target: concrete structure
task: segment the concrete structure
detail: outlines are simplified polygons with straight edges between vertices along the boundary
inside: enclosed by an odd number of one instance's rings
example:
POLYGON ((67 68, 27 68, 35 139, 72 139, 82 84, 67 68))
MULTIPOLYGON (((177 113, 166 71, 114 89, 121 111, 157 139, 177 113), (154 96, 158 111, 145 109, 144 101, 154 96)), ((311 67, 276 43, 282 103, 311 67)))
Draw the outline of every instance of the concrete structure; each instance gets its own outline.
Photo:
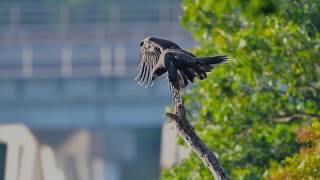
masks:
POLYGON ((181 29, 178 15, 181 11, 178 0, 154 1, 142 0, 137 2, 128 0, 116 1, 80 1, 75 5, 73 1, 62 3, 43 1, 0 1, 0 123, 22 123, 30 127, 41 144, 46 144, 53 150, 44 150, 44 154, 55 157, 58 168, 62 169, 67 180, 89 179, 94 180, 106 179, 111 180, 157 179, 159 175, 160 163, 160 138, 161 126, 164 120, 164 108, 170 101, 167 85, 164 80, 157 82, 152 89, 147 89, 137 86, 133 80, 135 75, 139 49, 138 44, 145 36, 157 36, 174 40, 186 48, 192 47, 194 43, 188 33, 181 29))
POLYGON ((177 131, 173 122, 167 122, 163 124, 161 135, 162 133, 161 142, 161 147, 160 158, 161 156, 160 162, 161 168, 169 169, 170 168, 180 161, 187 158, 191 152, 193 150, 189 147, 185 146, 177 144, 177 143, 179 136, 178 131, 177 131))
POLYGON ((8 125, 0 125, 0 138, 1 150, 0 161, 1 159, 0 178, 2 180, 64 180, 65 178, 63 171, 57 167, 57 165, 54 152, 49 146, 40 144, 29 129, 25 126, 20 124, 12 124, 8 125))
POLYGON ((34 137, 30 131, 25 127, 21 125, 8 125, 0 127, 0 142, 5 146, 6 152, 4 157, 4 180, 42 180, 42 175, 41 171, 36 170, 41 168, 41 164, 39 154, 39 145, 34 137))

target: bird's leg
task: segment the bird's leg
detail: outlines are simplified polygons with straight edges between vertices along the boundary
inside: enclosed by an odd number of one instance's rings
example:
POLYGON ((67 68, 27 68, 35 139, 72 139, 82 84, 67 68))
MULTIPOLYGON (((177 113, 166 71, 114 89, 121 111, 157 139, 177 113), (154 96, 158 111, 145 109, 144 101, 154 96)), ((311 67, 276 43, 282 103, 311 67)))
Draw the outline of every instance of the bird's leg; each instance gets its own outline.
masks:
MULTIPOLYGON (((168 73, 168 79, 170 87, 171 96, 173 97, 174 103, 175 104, 179 104, 177 103, 181 102, 180 93, 180 88, 181 88, 178 82, 178 75, 176 67, 174 65, 172 60, 168 58, 166 58, 164 64, 166 69, 168 73)), ((175 111, 177 111, 177 107, 175 107, 175 111)))
POLYGON ((178 105, 182 103, 182 98, 180 93, 179 92, 176 96, 175 98, 174 96, 175 100, 175 112, 178 113, 178 105))
POLYGON ((177 105, 182 103, 182 101, 181 92, 178 90, 174 88, 174 85, 173 87, 169 81, 170 90, 170 94, 172 98, 173 104, 175 104, 174 113, 177 113, 178 108, 177 105))

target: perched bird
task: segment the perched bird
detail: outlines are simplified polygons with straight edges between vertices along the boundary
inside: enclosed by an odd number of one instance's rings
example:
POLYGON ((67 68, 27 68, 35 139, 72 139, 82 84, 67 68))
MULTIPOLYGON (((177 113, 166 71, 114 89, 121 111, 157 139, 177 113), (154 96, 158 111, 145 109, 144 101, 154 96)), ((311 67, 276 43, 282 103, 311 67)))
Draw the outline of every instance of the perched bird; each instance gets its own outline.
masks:
POLYGON ((183 88, 187 87, 189 82, 194 83, 197 79, 201 80, 205 79, 208 75, 206 73, 211 71, 215 65, 223 62, 227 60, 227 56, 221 55, 210 57, 197 57, 191 53, 180 48, 178 45, 171 41, 163 39, 152 37, 146 37, 140 44, 141 49, 140 52, 140 61, 137 69, 139 72, 135 79, 141 85, 147 87, 158 77, 167 72, 168 72, 168 79, 171 89, 173 96, 177 97, 183 88))

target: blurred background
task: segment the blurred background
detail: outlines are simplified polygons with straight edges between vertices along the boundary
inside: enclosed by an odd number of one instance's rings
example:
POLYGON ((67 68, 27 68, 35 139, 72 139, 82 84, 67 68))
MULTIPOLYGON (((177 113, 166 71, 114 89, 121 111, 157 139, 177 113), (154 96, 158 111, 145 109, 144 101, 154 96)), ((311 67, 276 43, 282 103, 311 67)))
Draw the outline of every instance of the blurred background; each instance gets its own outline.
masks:
POLYGON ((41 0, 1 0, 0 5, 0 171, 0 180, 124 180, 159 179, 161 166, 170 166, 185 153, 176 144, 175 133, 170 125, 161 126, 165 122, 164 107, 170 103, 169 92, 164 79, 157 82, 153 88, 147 89, 138 86, 134 80, 139 53, 139 42, 147 36, 155 36, 170 39, 188 49, 195 44, 190 35, 180 27, 179 16, 181 12, 179 0, 141 0, 137 1, 125 0, 61 0, 57 1, 41 0))

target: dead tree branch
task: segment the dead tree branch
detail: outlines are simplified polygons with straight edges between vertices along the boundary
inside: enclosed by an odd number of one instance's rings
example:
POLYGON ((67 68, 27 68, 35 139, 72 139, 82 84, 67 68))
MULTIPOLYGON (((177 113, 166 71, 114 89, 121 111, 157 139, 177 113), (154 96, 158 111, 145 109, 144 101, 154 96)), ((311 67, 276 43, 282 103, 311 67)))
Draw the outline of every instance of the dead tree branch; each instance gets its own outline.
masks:
POLYGON ((285 115, 277 117, 275 120, 277 122, 289 122, 293 120, 293 119, 306 118, 313 118, 320 119, 320 115, 315 114, 299 113, 295 113, 293 114, 285 115))
POLYGON ((188 121, 186 117, 185 109, 182 101, 176 101, 175 104, 176 109, 176 113, 167 113, 167 116, 175 122, 176 127, 179 132, 180 135, 188 145, 192 147, 192 148, 210 171, 216 180, 228 180, 227 174, 225 172, 220 165, 220 164, 217 158, 208 148, 204 143, 197 135, 194 130, 192 126, 188 121))

